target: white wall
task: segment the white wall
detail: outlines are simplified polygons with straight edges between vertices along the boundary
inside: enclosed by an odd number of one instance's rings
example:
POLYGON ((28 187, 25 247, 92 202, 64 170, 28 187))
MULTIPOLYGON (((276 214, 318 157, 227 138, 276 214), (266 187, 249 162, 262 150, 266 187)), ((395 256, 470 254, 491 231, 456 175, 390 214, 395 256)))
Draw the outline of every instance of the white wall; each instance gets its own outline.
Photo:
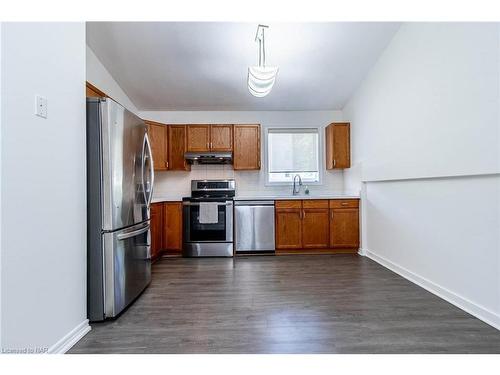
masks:
POLYGON ((369 256, 500 328, 500 208, 499 107, 500 34, 498 24, 411 23, 402 26, 368 76, 343 110, 345 120, 351 121, 353 169, 344 172, 346 189, 356 189, 364 185, 363 228, 363 248, 369 256))
POLYGON ((90 328, 86 319, 86 190, 85 159, 85 25, 81 23, 3 23, 1 51, 2 58, 1 107, 2 122, 1 155, 1 233, 1 344, 3 350, 16 350, 46 348, 53 352, 63 351, 90 328), (48 119, 34 116, 36 94, 48 98, 48 119))
MULTIPOLYGON (((3 24, 4 23, 0 22, 0 191, 2 186, 1 160, 2 150, 2 135, 3 123, 2 106, 3 108, 2 99, 3 95, 2 88, 3 64, 2 53, 3 51, 2 44, 3 39, 2 34, 3 28, 3 24)), ((2 219, 1 215, 2 209, 2 195, 0 192, 0 348, 2 348, 2 285, 2 255, 2 219)))
POLYGON ((89 46, 87 44, 86 49, 86 80, 98 88, 112 98, 134 113, 138 112, 137 108, 104 66, 89 46))
MULTIPOLYGON (((169 124, 210 123, 260 123, 263 133, 261 139, 262 143, 261 154, 262 167, 260 171, 233 171, 232 166, 193 166, 191 172, 156 172, 154 197, 172 200, 177 200, 190 195, 190 181, 194 179, 217 178, 235 178, 237 187, 237 194, 254 196, 277 193, 290 192, 290 187, 266 186, 265 161, 265 148, 264 131, 266 127, 324 127, 333 121, 342 121, 342 111, 336 111, 231 111, 152 111, 138 113, 142 118, 169 124)), ((309 185, 311 193, 332 192, 340 192, 344 190, 342 171, 324 171, 322 185, 309 185)), ((321 159, 324 168, 324 155, 321 159)), ((325 131, 320 131, 322 137, 325 131)))

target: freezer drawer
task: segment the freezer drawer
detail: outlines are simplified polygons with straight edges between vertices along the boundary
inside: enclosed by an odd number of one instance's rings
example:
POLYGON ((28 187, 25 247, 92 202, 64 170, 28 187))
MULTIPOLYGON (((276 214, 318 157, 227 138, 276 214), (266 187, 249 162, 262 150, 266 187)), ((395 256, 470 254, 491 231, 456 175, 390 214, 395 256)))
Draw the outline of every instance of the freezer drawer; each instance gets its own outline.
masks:
POLYGON ((236 252, 267 252, 275 250, 275 220, 274 201, 237 201, 235 204, 235 241, 236 252))
MULTIPOLYGON (((137 297, 147 286, 151 280, 150 228, 148 221, 125 229, 102 234, 102 253, 101 274, 96 270, 91 274, 94 279, 102 275, 101 287, 89 289, 89 318, 92 322, 115 317, 137 297)), ((93 263, 89 264, 90 267, 98 268, 98 259, 93 259, 93 263)))

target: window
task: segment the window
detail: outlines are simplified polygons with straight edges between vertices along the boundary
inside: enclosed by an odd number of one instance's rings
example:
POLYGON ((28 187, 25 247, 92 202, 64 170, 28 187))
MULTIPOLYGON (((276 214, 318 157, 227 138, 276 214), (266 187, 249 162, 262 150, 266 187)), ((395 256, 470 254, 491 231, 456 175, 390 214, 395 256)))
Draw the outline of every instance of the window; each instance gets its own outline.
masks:
POLYGON ((274 128, 268 129, 267 136, 267 152, 268 182, 272 184, 287 184, 293 182, 293 177, 297 174, 301 176, 303 182, 316 183, 320 182, 319 163, 319 133, 317 128, 274 128))

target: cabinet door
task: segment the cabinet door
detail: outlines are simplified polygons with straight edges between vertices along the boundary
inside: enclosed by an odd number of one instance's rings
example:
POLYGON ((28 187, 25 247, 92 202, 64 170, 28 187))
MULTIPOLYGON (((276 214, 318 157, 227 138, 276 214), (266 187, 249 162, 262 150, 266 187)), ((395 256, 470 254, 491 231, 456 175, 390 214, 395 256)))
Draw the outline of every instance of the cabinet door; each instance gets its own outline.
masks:
POLYGON ((166 125, 155 124, 147 121, 146 123, 148 127, 148 134, 151 146, 153 157, 154 170, 163 171, 168 169, 168 139, 167 135, 168 133, 168 129, 166 125))
POLYGON ((276 250, 285 249, 302 249, 302 218, 301 220, 302 213, 301 209, 278 209, 275 211, 276 231, 276 250))
POLYGON ((232 134, 233 126, 231 125, 211 125, 210 130, 210 147, 212 151, 229 152, 233 150, 233 138, 232 134))
POLYGON ((182 246, 182 202, 164 202, 164 248, 170 252, 181 252, 182 246))
POLYGON ((359 208, 342 208, 340 209, 330 209, 330 246, 333 248, 359 248, 359 208))
POLYGON ((325 131, 326 133, 326 169, 341 169, 350 167, 350 123, 333 123, 328 126, 325 131))
POLYGON ((302 238, 303 248, 329 248, 329 208, 322 208, 320 209, 303 209, 302 228, 302 238))
POLYGON ((153 203, 150 208, 151 220, 150 224, 151 226, 151 253, 152 259, 156 259, 161 253, 163 245, 163 203, 153 203))
POLYGON ((168 134, 168 144, 169 148, 168 153, 168 162, 169 170, 183 170, 188 171, 191 169, 189 164, 185 160, 184 155, 186 151, 186 126, 182 125, 169 125, 168 134))
POLYGON ((234 170, 260 170, 260 125, 235 125, 233 130, 234 134, 234 140, 233 145, 234 149, 233 156, 233 166, 234 170))
POLYGON ((210 125, 187 125, 187 151, 192 152, 205 152, 210 150, 210 125))

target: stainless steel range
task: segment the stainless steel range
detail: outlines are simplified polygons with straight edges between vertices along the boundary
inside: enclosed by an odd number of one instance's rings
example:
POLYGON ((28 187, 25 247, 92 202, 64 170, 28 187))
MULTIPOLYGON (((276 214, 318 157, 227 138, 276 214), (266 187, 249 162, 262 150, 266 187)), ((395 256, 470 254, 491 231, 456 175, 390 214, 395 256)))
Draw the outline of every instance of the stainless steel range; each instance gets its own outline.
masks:
POLYGON ((183 256, 188 257, 233 257, 233 198, 235 195, 235 181, 231 179, 224 180, 191 180, 191 197, 183 198, 183 224, 184 229, 183 242, 183 256))

